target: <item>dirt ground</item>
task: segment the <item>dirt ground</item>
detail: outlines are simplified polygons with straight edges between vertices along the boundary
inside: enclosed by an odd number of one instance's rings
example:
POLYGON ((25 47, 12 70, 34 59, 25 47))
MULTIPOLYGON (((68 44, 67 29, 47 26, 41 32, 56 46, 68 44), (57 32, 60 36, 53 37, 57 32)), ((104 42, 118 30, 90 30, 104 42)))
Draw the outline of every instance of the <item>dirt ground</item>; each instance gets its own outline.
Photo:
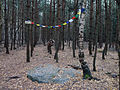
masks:
POLYGON ((9 55, 6 55, 5 52, 0 52, 0 90, 119 90, 119 76, 118 76, 115 78, 114 78, 110 75, 114 74, 118 75, 119 73, 119 61, 118 59, 117 52, 113 51, 109 51, 107 56, 105 60, 102 60, 101 57, 102 55, 101 50, 98 50, 96 64, 97 71, 95 72, 92 71, 93 56, 89 56, 88 51, 87 49, 84 50, 85 54, 85 61, 87 61, 88 65, 89 66, 93 77, 96 77, 100 79, 100 81, 92 80, 83 80, 82 77, 82 70, 78 70, 81 72, 81 75, 76 75, 76 77, 75 78, 71 78, 71 80, 64 84, 53 84, 49 83, 49 84, 33 82, 27 78, 27 71, 35 67, 40 65, 51 64, 55 65, 59 67, 63 67, 72 68, 67 65, 69 64, 76 65, 80 65, 79 61, 78 60, 78 52, 76 49, 76 58, 73 58, 72 55, 72 49, 66 46, 64 51, 60 50, 59 53, 59 63, 56 63, 53 57, 55 52, 54 48, 52 48, 53 52, 53 54, 51 55, 47 53, 47 47, 42 45, 38 45, 35 49, 33 55, 33 57, 31 57, 31 61, 30 63, 26 63, 26 48, 20 48, 12 51, 11 50, 9 55), (10 79, 8 78, 12 76, 18 76, 21 78, 10 79), (110 74, 105 74, 107 73, 112 73, 110 74))

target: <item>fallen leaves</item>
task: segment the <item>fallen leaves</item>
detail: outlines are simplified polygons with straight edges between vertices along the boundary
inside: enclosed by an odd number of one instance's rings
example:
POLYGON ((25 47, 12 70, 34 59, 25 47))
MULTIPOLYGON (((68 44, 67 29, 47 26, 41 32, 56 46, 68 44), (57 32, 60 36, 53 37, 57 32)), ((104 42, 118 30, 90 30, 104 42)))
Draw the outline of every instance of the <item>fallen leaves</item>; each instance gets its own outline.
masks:
MULTIPOLYGON (((101 79, 100 81, 92 80, 84 80, 82 79, 82 75, 77 74, 75 78, 71 78, 67 83, 63 84, 39 84, 36 82, 32 82, 31 80, 27 79, 26 72, 27 74, 27 71, 37 66, 41 65, 50 64, 61 67, 64 67, 71 68, 67 66, 68 64, 73 65, 80 66, 80 64, 77 55, 76 58, 74 58, 72 56, 72 49, 70 50, 69 48, 65 47, 65 51, 60 51, 59 54, 59 63, 56 63, 54 59, 54 55, 55 51, 54 48, 52 48, 53 52, 53 54, 51 55, 47 53, 47 50, 45 46, 41 45, 35 48, 33 56, 30 63, 26 63, 26 55, 25 48, 20 50, 15 50, 11 51, 9 55, 7 55, 4 53, 0 53, 0 89, 3 88, 16 89, 23 90, 27 89, 46 90, 67 90, 65 89, 74 90, 84 89, 92 90, 96 89, 105 90, 105 89, 110 90, 110 89, 114 90, 118 90, 119 86, 119 76, 115 78, 110 77, 104 73, 109 72, 114 73, 118 75, 119 73, 119 60, 113 60, 118 57, 116 52, 108 52, 108 57, 107 55, 106 60, 102 60, 101 57, 101 49, 97 56, 96 65, 97 71, 95 72, 92 71, 92 61, 93 57, 89 56, 89 54, 87 50, 85 50, 85 62, 86 60, 92 72, 92 76, 101 79), (19 75, 22 77, 18 79, 11 79, 10 81, 6 82, 6 77, 14 76, 15 75, 19 75), (73 81, 74 83, 73 85, 73 81)), ((76 51, 76 55, 78 53, 77 49, 76 51)), ((82 74, 82 70, 77 70, 80 71, 82 74)), ((62 73, 61 71, 60 73, 62 73)))

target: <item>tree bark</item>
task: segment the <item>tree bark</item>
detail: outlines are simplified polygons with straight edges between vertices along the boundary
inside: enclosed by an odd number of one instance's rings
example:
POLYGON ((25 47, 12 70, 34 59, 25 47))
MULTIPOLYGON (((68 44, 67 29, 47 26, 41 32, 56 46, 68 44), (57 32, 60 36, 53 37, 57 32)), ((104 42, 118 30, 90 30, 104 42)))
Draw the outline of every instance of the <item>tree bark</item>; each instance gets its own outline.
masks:
POLYGON ((117 52, 118 51, 119 64, 120 66, 120 2, 118 0, 117 3, 117 24, 116 33, 117 31, 116 36, 117 36, 116 39, 116 43, 118 48, 117 52))
POLYGON ((102 59, 105 59, 105 55, 107 55, 108 42, 108 25, 107 27, 108 23, 108 12, 107 1, 105 0, 105 45, 102 55, 102 59))
POLYGON ((23 0, 21 2, 22 8, 22 12, 21 10, 22 16, 22 46, 24 42, 24 4, 23 0))
POLYGON ((2 4, 0 0, 0 44, 1 42, 2 38, 1 40, 2 36, 2 12, 1 14, 2 10, 2 6, 1 8, 2 4))
MULTIPOLYGON (((73 26, 73 40, 72 44, 73 52, 73 57, 75 57, 75 53, 76 43, 76 33, 78 28, 77 25, 77 20, 75 18, 73 26)), ((75 7, 74 15, 78 14, 77 13, 78 7, 78 0, 74 0, 74 9, 75 7)))
POLYGON ((9 48, 8 35, 8 24, 7 11, 6 7, 7 8, 6 0, 5 1, 5 44, 6 50, 6 54, 9 54, 9 48))
POLYGON ((96 0, 96 19, 95 26, 96 24, 95 29, 95 51, 93 61, 93 71, 96 71, 96 64, 95 66, 96 62, 97 52, 97 48, 98 36, 98 17, 99 13, 98 8, 98 4, 100 0, 96 0))
MULTIPOLYGON (((58 30, 56 30, 56 42, 55 40, 56 44, 55 46, 57 47, 55 47, 56 51, 55 52, 54 59, 56 59, 56 63, 58 63, 58 54, 60 46, 60 31, 58 30)), ((60 23, 60 0, 57 0, 57 23, 60 23)), ((60 29, 60 28, 59 27, 59 29, 60 29)))
MULTIPOLYGON (((14 33, 13 44, 13 49, 15 50, 16 49, 15 44, 16 46, 16 10, 15 8, 14 17, 14 21, 13 26, 14 24, 14 28, 13 31, 14 29, 14 33)), ((16 3, 15 2, 15 4, 16 4, 16 3)))
MULTIPOLYGON (((65 16, 65 0, 62 0, 62 14, 63 18, 62 16, 62 22, 64 22, 65 16)), ((64 27, 63 25, 62 32, 62 50, 64 50, 64 27)))
POLYGON ((89 48, 88 46, 89 51, 89 55, 92 55, 92 33, 93 29, 92 31, 93 27, 93 22, 92 24, 93 20, 93 0, 91 0, 90 3, 90 23, 89 21, 90 25, 89 36, 89 48))
POLYGON ((15 22, 14 17, 15 14, 13 13, 15 13, 15 9, 14 5, 15 1, 13 0, 12 1, 12 22, 11 35, 11 51, 13 48, 13 37, 14 25, 15 22))
MULTIPOLYGON (((34 48, 36 45, 38 40, 37 33, 37 26, 35 24, 34 35, 34 48)), ((38 8, 38 2, 39 1, 35 0, 35 11, 37 12, 35 15, 35 21, 37 24, 38 16, 38 11, 37 13, 38 8)))
MULTIPOLYGON (((34 26, 32 24, 31 29, 31 58, 33 56, 33 52, 34 48, 33 43, 33 34, 34 26)), ((32 0, 32 22, 34 19, 33 11, 34 9, 34 0, 32 0)))
MULTIPOLYGON (((53 20, 52 15, 52 2, 54 1, 50 0, 50 11, 49 22, 49 26, 53 25, 52 24, 52 18, 53 20)), ((48 29, 47 36, 47 40, 48 42, 51 38, 52 40, 52 30, 50 29, 48 29)))
MULTIPOLYGON (((30 58, 29 49, 29 29, 30 31, 29 25, 26 25, 27 33, 27 39, 26 37, 27 41, 27 47, 26 50, 27 48, 26 55, 27 53, 26 57, 27 55, 26 61, 29 62, 30 62, 30 58)), ((27 16, 29 20, 29 14, 30 2, 31 1, 27 0, 27 6, 26 4, 27 10, 27 16)))
POLYGON ((99 2, 99 7, 98 5, 99 9, 99 28, 98 29, 99 35, 98 40, 99 38, 99 48, 102 48, 102 42, 103 44, 102 37, 102 31, 103 33, 102 28, 102 22, 101 9, 101 0, 99 2))

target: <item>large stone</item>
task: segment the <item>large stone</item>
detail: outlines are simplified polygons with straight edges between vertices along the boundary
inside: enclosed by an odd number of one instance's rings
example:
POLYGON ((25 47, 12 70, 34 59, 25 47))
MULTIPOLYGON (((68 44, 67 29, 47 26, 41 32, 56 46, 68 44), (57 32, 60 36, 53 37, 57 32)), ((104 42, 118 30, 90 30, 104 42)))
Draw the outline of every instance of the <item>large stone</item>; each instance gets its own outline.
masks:
POLYGON ((34 68, 33 69, 28 71, 27 76, 27 77, 33 81, 37 81, 39 83, 57 83, 62 84, 68 81, 70 78, 75 77, 76 74, 80 74, 80 72, 74 69, 70 68, 59 68, 54 66, 50 64, 45 65, 43 68, 43 66, 39 66, 34 68))

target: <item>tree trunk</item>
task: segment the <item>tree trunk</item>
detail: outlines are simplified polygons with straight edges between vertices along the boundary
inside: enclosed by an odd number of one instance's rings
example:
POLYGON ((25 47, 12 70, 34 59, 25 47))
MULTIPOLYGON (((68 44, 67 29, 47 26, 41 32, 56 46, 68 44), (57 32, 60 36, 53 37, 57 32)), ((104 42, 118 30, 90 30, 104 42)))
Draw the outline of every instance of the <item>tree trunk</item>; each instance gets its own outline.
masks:
POLYGON ((100 0, 96 0, 96 19, 95 26, 96 24, 95 29, 95 51, 93 61, 93 71, 96 71, 96 64, 95 66, 96 62, 97 52, 97 48, 98 36, 98 17, 99 13, 98 8, 98 4, 100 0))
MULTIPOLYGON (((109 20, 108 18, 109 24, 108 31, 109 29, 108 35, 108 37, 109 41, 108 39, 109 43, 108 41, 109 45, 110 46, 111 46, 112 34, 112 28, 111 15, 111 0, 109 0, 109 18, 108 16, 109 20)), ((109 48, 110 48, 110 47, 109 46, 109 48)))
MULTIPOLYGON (((68 25, 68 38, 67 36, 68 40, 68 44, 70 48, 70 36, 71 38, 70 33, 70 22, 68 25)), ((68 20, 70 20, 70 12, 69 10, 68 20)))
MULTIPOLYGON (((16 49, 15 44, 16 46, 16 10, 15 8, 14 17, 14 24, 13 22, 14 28, 14 33, 13 44, 13 48, 16 49)), ((15 4, 16 4, 16 3, 15 2, 15 4)))
POLYGON ((6 50, 6 54, 9 54, 9 48, 8 35, 8 21, 7 15, 7 11, 6 7, 7 9, 6 0, 5 1, 5 44, 6 50))
POLYGON ((15 21, 14 23, 15 20, 14 19, 15 8, 14 5, 15 1, 13 0, 12 1, 12 22, 11 35, 11 51, 13 48, 13 37, 14 25, 15 21))
MULTIPOLYGON (((77 20, 75 18, 74 22, 73 31, 73 41, 72 45, 73 51, 73 57, 75 57, 75 53, 76 45, 76 33, 78 28, 77 25, 77 20)), ((77 13, 78 7, 78 0, 74 0, 74 9, 75 7, 74 15, 78 14, 77 13)))
POLYGON ((103 43, 102 38, 102 22, 101 9, 101 0, 99 2, 99 7, 98 5, 99 9, 99 19, 98 19, 100 24, 99 25, 98 31, 99 35, 99 38, 98 36, 99 40, 99 48, 102 48, 102 41, 103 43))
MULTIPOLYGON (((67 36, 68 44, 69 48, 70 47, 70 43, 71 39, 70 36, 71 38, 70 31, 70 26, 71 24, 69 22, 68 27, 68 36, 67 34, 68 38, 67 36)), ((71 0, 70 1, 70 3, 68 11, 68 20, 70 20, 71 14, 70 16, 71 12, 70 8, 71 2, 71 0)))
MULTIPOLYGON (((63 18, 62 16, 62 22, 64 22, 65 16, 65 0, 62 0, 62 14, 63 18)), ((64 27, 63 25, 62 32, 62 47, 63 45, 62 50, 64 50, 64 27)))
MULTIPOLYGON (((34 48, 36 46, 37 42, 37 26, 35 24, 34 35, 34 48)), ((35 11, 37 12, 35 15, 35 21, 37 24, 38 16, 37 18, 38 12, 37 13, 38 8, 38 5, 37 7, 38 3, 37 0, 35 0, 35 11)))
MULTIPOLYGON (((34 26, 32 24, 31 29, 31 58, 33 55, 33 49, 34 51, 33 42, 33 34, 34 26)), ((34 9, 34 0, 32 0, 32 22, 34 19, 33 11, 34 9)))
POLYGON ((22 6, 22 10, 21 8, 22 12, 21 10, 22 16, 22 46, 24 42, 24 4, 23 0, 21 1, 22 3, 21 2, 22 6))
MULTIPOLYGON (((53 11, 52 9, 53 15, 52 24, 55 25, 55 0, 53 0, 53 11)), ((54 33, 52 35, 52 39, 56 40, 54 39, 56 38, 55 35, 55 28, 52 29, 54 30, 50 32, 54 33)))
MULTIPOLYGON (((49 22, 49 26, 53 25, 52 24, 52 0, 50 0, 50 11, 49 22)), ((51 38, 52 40, 52 30, 50 29, 48 29, 47 36, 47 40, 48 42, 51 38)))
MULTIPOLYGON (((56 30, 56 42, 55 40, 56 44, 55 46, 57 47, 55 47, 56 51, 55 52, 54 59, 56 59, 56 63, 58 63, 58 53, 60 46, 60 30, 56 30)), ((60 23, 60 0, 57 0, 57 23, 60 23)), ((60 29, 60 28, 59 27, 59 29, 60 29)))
POLYGON ((119 63, 120 66, 120 2, 118 0, 117 3, 117 24, 116 33, 117 31, 116 35, 117 37, 116 38, 116 42, 118 49, 117 48, 118 53, 119 63))
POLYGON ((88 23, 90 23, 89 36, 89 48, 88 46, 89 51, 89 55, 92 55, 92 36, 93 26, 93 22, 92 24, 93 20, 93 0, 91 0, 90 3, 90 22, 88 23))
POLYGON ((107 55, 108 42, 108 25, 107 27, 108 23, 108 13, 107 4, 106 0, 105 1, 105 45, 102 55, 102 59, 105 59, 105 57, 103 56, 107 55))
MULTIPOLYGON (((42 34, 41 38, 42 36, 42 41, 45 47, 46 43, 45 44, 46 40, 46 28, 42 28, 42 34)), ((45 14, 46 10, 46 0, 45 1, 45 3, 43 13, 43 17, 44 15, 43 21, 42 21, 45 26, 46 24, 46 12, 45 14)))
POLYGON ((0 0, 0 44, 1 42, 2 38, 1 40, 2 36, 2 12, 1 14, 2 10, 2 6, 1 8, 2 5, 0 0))
MULTIPOLYGON (((30 28, 29 25, 30 24, 26 25, 27 33, 27 39, 26 37, 27 41, 27 49, 26 47, 27 51, 26 52, 27 56, 26 61, 29 62, 30 62, 29 47, 29 32, 30 28)), ((31 1, 27 0, 27 6, 26 4, 27 10, 27 16, 29 20, 29 14, 30 2, 31 1)))

